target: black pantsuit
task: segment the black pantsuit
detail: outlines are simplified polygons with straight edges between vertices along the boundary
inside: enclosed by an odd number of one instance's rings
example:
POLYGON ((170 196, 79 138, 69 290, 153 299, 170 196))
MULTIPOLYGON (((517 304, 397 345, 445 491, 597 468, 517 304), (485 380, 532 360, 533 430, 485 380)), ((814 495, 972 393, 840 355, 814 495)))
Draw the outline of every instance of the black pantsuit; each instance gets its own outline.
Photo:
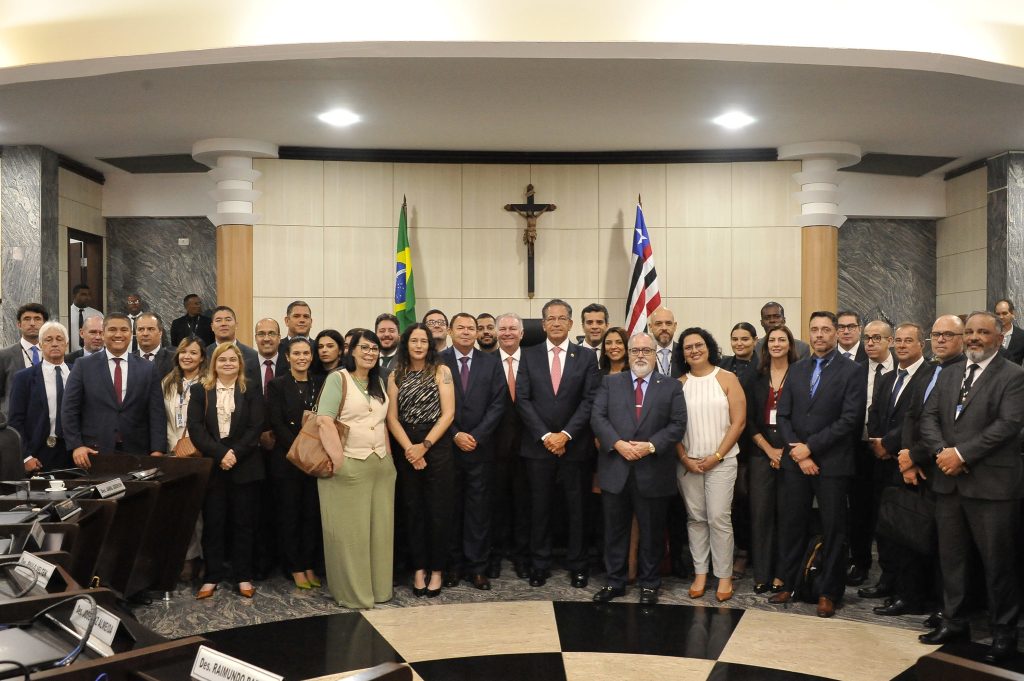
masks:
MULTIPOLYGON (((415 570, 441 571, 445 568, 450 548, 450 538, 454 521, 455 462, 453 457, 451 437, 446 434, 431 446, 425 457, 427 465, 423 470, 415 470, 403 455, 395 458, 402 499, 405 509, 411 567, 415 570)), ((412 444, 421 444, 435 424, 431 423, 418 425, 401 424, 412 444)))
POLYGON ((231 581, 238 583, 254 580, 253 554, 255 535, 255 520, 259 510, 261 482, 239 483, 232 482, 223 471, 214 470, 211 474, 203 507, 203 532, 202 541, 203 555, 206 566, 205 582, 216 584, 228 578, 225 564, 227 560, 226 538, 230 530, 231 556, 231 581))
POLYGON ((746 431, 752 442, 752 449, 748 466, 748 479, 751 535, 750 544, 750 558, 753 563, 754 584, 767 584, 776 577, 782 576, 778 570, 779 552, 777 528, 779 513, 778 486, 779 471, 771 466, 771 461, 761 448, 753 443, 753 435, 760 435, 774 448, 785 449, 786 443, 775 425, 768 423, 765 417, 770 387, 770 374, 757 374, 746 391, 748 410, 746 431))

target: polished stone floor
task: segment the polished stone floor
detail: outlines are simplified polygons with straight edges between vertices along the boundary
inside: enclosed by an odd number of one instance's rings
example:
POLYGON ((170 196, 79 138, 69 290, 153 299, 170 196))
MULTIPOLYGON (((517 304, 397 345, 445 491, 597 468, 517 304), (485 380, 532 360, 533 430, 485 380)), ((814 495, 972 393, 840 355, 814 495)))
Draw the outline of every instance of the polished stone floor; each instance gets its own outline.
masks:
MULTIPOLYGON (((573 589, 559 572, 542 588, 532 588, 507 571, 490 592, 480 592, 467 584, 444 590, 438 599, 416 599, 406 586, 397 587, 392 601, 369 611, 352 611, 336 606, 325 590, 299 591, 282 577, 259 582, 255 599, 244 599, 222 586, 211 600, 196 602, 185 586, 165 600, 134 610, 144 624, 169 637, 204 634, 216 648, 292 679, 336 678, 388 661, 406 662, 423 681, 524 679, 528 681, 654 679, 717 681, 837 679, 855 681, 915 680, 913 666, 918 657, 935 649, 918 643, 922 617, 878 618, 869 609, 879 602, 860 599, 849 589, 846 604, 831 621, 816 618, 813 605, 771 606, 754 593, 749 579, 738 581, 736 597, 719 605, 711 592, 697 601, 687 597, 687 582, 666 578, 660 604, 649 608, 636 603, 636 590, 609 604, 593 604, 590 599, 601 584, 598 576, 587 589, 573 589)), ((985 649, 975 642, 954 651, 978 659, 985 649)))

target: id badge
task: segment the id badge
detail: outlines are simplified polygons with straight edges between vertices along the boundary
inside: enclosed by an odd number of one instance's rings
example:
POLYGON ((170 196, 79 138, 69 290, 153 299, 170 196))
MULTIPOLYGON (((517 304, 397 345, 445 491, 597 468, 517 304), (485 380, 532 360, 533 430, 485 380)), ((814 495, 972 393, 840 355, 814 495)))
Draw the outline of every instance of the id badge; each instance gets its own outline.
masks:
POLYGON ((178 409, 175 416, 176 428, 181 429, 185 428, 185 420, 182 410, 178 409))
POLYGON ((773 426, 777 425, 777 409, 771 409, 769 412, 768 424, 773 426))

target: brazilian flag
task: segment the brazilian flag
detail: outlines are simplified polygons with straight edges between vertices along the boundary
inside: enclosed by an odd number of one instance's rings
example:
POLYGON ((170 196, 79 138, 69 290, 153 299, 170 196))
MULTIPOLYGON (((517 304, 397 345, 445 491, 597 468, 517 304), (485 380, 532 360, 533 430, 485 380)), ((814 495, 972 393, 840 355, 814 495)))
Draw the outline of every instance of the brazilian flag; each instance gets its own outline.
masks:
POLYGON ((408 237, 407 218, 407 205, 404 195, 399 221, 396 254, 396 270, 394 304, 394 313, 398 319, 400 332, 404 331, 406 327, 418 321, 415 309, 415 295, 411 251, 408 237))

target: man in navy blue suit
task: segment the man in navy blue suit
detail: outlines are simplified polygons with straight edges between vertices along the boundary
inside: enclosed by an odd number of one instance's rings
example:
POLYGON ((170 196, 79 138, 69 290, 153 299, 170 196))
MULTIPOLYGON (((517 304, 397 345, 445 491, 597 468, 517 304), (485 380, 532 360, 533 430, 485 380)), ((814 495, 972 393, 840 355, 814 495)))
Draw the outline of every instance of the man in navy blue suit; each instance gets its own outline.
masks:
POLYGON ((649 606, 657 603, 660 584, 659 566, 664 552, 664 534, 668 500, 677 495, 675 482, 676 460, 675 445, 682 440, 686 425, 686 409, 680 381, 655 371, 655 342, 648 334, 635 334, 629 341, 629 370, 606 376, 596 394, 591 419, 593 430, 601 445, 598 451, 598 472, 604 519, 604 554, 608 584, 593 596, 596 602, 605 602, 625 594, 631 528, 634 514, 639 526, 638 581, 640 588, 639 602, 649 606))
POLYGON ((132 338, 132 326, 126 314, 110 313, 104 319, 104 350, 76 361, 66 385, 61 413, 64 435, 75 465, 87 468, 91 465, 89 457, 104 452, 121 451, 128 453, 162 455, 167 450, 165 409, 159 379, 151 363, 128 351, 132 338))
POLYGON ((783 590, 768 599, 773 603, 785 603, 791 599, 808 543, 808 523, 815 496, 818 501, 823 532, 822 569, 818 584, 817 615, 831 617, 845 590, 845 578, 848 486, 855 471, 854 446, 863 425, 866 403, 866 367, 837 353, 837 318, 833 312, 819 311, 811 313, 809 327, 812 355, 792 365, 777 406, 778 427, 788 445, 788 455, 782 458, 780 485, 779 573, 784 583, 783 590))
POLYGON ((456 525, 452 533, 452 547, 446 586, 456 586, 464 573, 475 587, 482 590, 489 590, 491 585, 486 573, 490 563, 491 489, 494 461, 492 436, 503 418, 506 384, 497 356, 473 348, 477 333, 476 319, 468 313, 460 312, 453 316, 450 322, 452 345, 441 353, 442 360, 449 368, 455 381, 455 416, 450 429, 455 447, 456 477, 456 525))
POLYGON ((572 323, 572 308, 565 300, 553 299, 542 307, 542 325, 546 335, 544 343, 523 350, 516 385, 516 405, 523 422, 520 455, 525 458, 531 503, 531 568, 529 584, 536 587, 544 585, 551 571, 551 517, 556 485, 561 484, 564 493, 568 530, 566 562, 572 586, 582 588, 587 586, 588 576, 584 536, 584 493, 590 483, 588 453, 593 451, 590 419, 593 397, 600 380, 600 373, 592 351, 570 342, 568 338, 572 323))
POLYGON ((31 473, 41 470, 52 470, 69 467, 71 463, 71 457, 65 443, 60 413, 65 385, 71 371, 64 362, 64 355, 68 346, 68 331, 63 325, 55 321, 48 321, 39 329, 39 345, 43 358, 39 364, 20 370, 14 375, 9 404, 10 413, 8 425, 21 435, 25 471, 31 473))

